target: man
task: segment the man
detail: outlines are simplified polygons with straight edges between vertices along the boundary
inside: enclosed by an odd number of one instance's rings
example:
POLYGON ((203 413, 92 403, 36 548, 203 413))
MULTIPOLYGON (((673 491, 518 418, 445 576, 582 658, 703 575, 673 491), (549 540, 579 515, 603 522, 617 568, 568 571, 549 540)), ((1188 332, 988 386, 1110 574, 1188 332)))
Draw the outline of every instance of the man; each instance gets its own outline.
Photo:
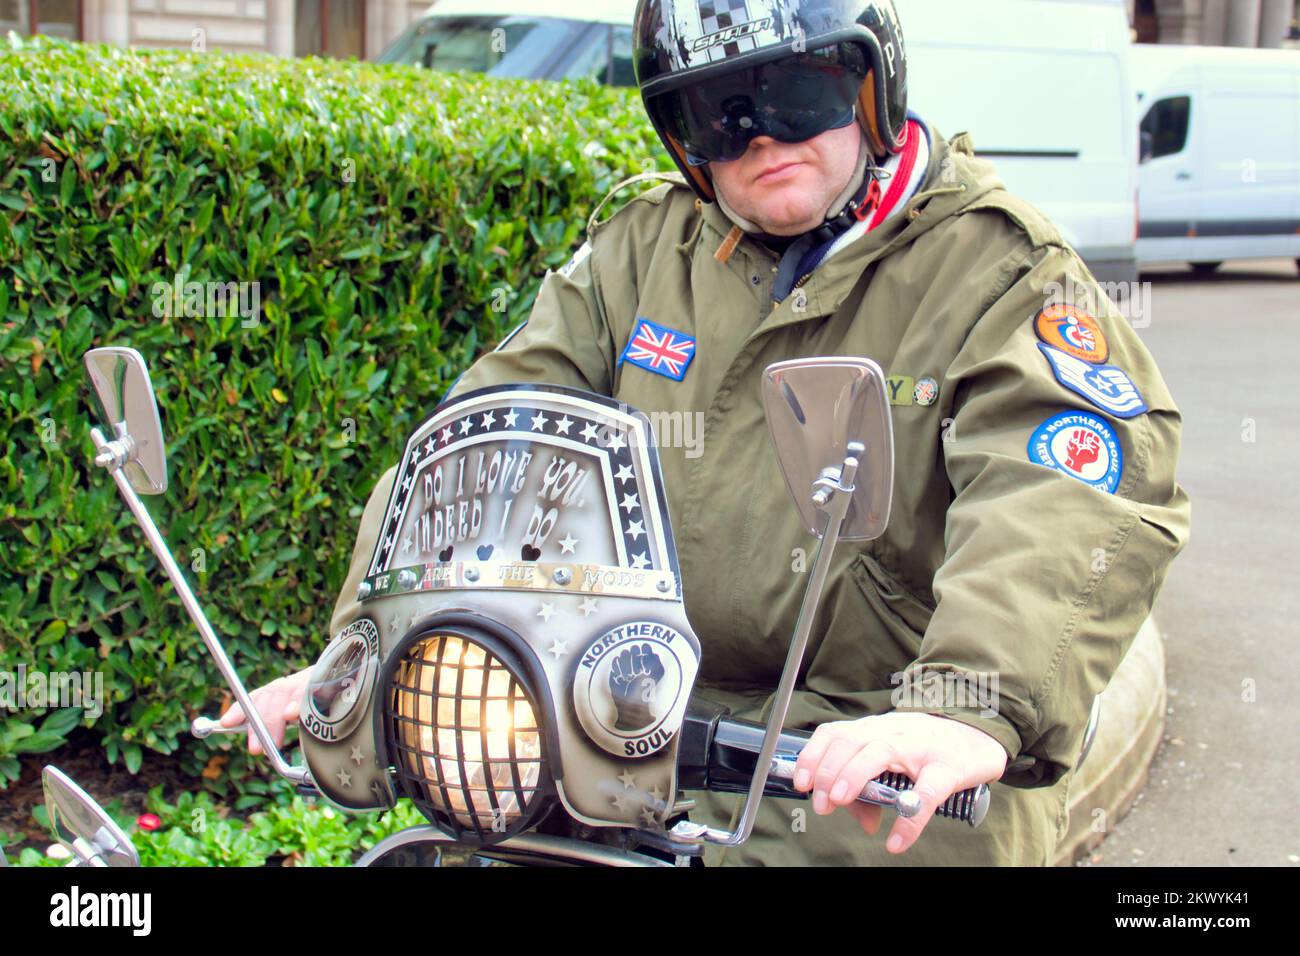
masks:
MULTIPOLYGON (((469 369, 451 393, 507 382, 553 382, 608 394, 646 412, 702 413, 703 453, 660 452, 689 616, 703 650, 698 692, 728 706, 736 716, 760 720, 777 681, 802 593, 810 541, 790 503, 762 422, 759 377, 769 363, 801 355, 866 355, 889 373, 895 435, 895 497, 889 529, 875 542, 839 546, 787 726, 818 729, 799 763, 796 785, 813 793, 811 818, 800 805, 766 800, 753 838, 741 849, 709 852, 712 863, 1048 863, 1064 828, 1067 789, 1094 696, 1103 689, 1154 602, 1169 563, 1186 541, 1189 504, 1174 478, 1181 418, 1150 356, 1049 222, 1006 192, 962 136, 950 144, 907 112, 906 50, 891 0, 642 0, 636 14, 637 76, 645 106, 682 177, 641 194, 605 222, 593 215, 588 240, 563 270, 547 277, 527 326, 469 369), (863 783, 886 769, 916 778, 925 810, 912 820, 895 819, 887 841, 873 839, 882 811, 852 803, 863 783), (982 829, 942 822, 918 842, 936 806, 956 790, 999 779, 982 829), (655 363, 639 345, 647 332, 688 348, 685 362, 655 363)), ((265 688, 260 710, 293 718, 301 678, 265 688)), ((694 815, 725 826, 740 805, 736 797, 703 796, 694 815)), ((349 616, 368 548, 360 544, 334 620, 349 616)), ((374 491, 385 501, 393 472, 374 491)))

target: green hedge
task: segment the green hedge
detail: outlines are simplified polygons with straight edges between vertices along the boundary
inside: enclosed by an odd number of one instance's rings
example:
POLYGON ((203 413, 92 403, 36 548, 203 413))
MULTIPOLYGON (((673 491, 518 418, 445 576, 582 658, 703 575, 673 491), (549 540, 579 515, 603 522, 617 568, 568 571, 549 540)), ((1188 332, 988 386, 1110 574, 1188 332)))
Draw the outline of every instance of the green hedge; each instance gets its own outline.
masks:
MULTIPOLYGON (((207 763, 212 745, 188 740, 187 721, 222 701, 220 678, 108 479, 90 465, 80 355, 96 344, 132 345, 150 362, 169 445, 171 488, 149 505, 246 678, 255 684, 308 662, 319 651, 365 497, 380 472, 395 460, 405 436, 469 362, 527 314, 543 273, 567 259, 595 202, 620 178, 651 167, 668 168, 634 93, 597 87, 506 81, 360 63, 109 48, 12 38, 0 61, 0 671, 101 671, 110 701, 99 720, 80 719, 102 733, 109 758, 137 767, 144 748, 183 752, 192 771, 207 763), (185 283, 258 283, 259 316, 222 308, 215 284, 196 297, 185 283), (180 278, 187 301, 160 294, 180 278)), ((66 711, 0 711, 0 786, 17 772, 16 754, 55 749, 77 722, 66 711)))

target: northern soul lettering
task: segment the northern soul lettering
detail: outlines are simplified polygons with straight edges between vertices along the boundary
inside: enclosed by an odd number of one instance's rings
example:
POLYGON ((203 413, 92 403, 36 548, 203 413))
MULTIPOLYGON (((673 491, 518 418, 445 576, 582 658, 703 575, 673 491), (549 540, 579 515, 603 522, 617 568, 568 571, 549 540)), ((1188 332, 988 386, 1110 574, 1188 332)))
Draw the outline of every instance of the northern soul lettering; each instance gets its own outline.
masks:
POLYGON ((580 667, 591 668, 609 650, 625 640, 644 639, 651 639, 670 646, 679 635, 672 627, 646 622, 640 622, 635 624, 618 627, 605 634, 589 647, 580 662, 580 667))

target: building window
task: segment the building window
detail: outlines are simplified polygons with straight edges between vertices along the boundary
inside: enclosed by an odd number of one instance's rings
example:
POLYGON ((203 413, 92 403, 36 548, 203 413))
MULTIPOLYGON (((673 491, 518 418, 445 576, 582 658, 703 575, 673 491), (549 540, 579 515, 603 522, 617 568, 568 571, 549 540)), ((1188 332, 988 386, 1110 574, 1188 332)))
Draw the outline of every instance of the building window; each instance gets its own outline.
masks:
POLYGON ((1159 24, 1155 0, 1137 0, 1135 9, 1134 24, 1137 42, 1144 43, 1157 43, 1159 39, 1159 24))
POLYGON ((365 0, 295 0, 295 56, 315 55, 342 58, 351 57, 364 58, 365 44, 365 0))
POLYGON ((0 0, 0 36, 11 30, 20 35, 44 34, 71 40, 82 38, 81 21, 81 0, 0 0))
POLYGON ((1182 152, 1186 144, 1190 117, 1190 97, 1183 96, 1163 99, 1153 105, 1141 123, 1144 161, 1182 152))

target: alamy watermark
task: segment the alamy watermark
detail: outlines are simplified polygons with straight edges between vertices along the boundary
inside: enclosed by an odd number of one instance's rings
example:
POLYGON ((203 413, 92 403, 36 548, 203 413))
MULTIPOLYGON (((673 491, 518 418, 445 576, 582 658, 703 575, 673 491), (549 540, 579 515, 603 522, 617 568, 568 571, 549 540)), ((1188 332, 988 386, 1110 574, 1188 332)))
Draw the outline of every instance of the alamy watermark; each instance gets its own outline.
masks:
POLYGON ((922 666, 911 670, 891 673, 891 702, 895 709, 903 707, 936 709, 947 708, 978 709, 981 717, 990 718, 999 714, 999 673, 973 672, 957 670, 935 670, 922 666))
POLYGON ((1152 282, 1077 282, 1072 276, 1067 276, 1065 282, 1049 282, 1044 287, 1045 305, 1072 305, 1093 316, 1103 315, 1109 311, 1105 300, 1109 300, 1129 324, 1136 329, 1148 328, 1151 324, 1150 307, 1152 299, 1152 282))
MULTIPOLYGON (((674 410, 641 412, 648 420, 650 444, 657 448, 679 448, 684 450, 684 456, 689 459, 702 457, 705 425, 705 414, 701 411, 690 411, 674 410)), ((622 432, 622 424, 602 416, 596 416, 595 420, 599 426, 622 432)), ((638 429, 628 429, 623 433, 623 439, 634 448, 640 443, 638 429)), ((624 403, 620 403, 620 410, 627 414, 632 410, 624 403)), ((602 439, 601 446, 607 444, 609 439, 602 439)))
POLYGON ((155 282, 151 287, 153 315, 158 318, 176 318, 226 317, 236 315, 241 318, 241 328, 252 328, 258 325, 260 318, 260 282, 208 282, 186 281, 183 273, 176 273, 173 282, 155 282))
POLYGON ((35 670, 29 671, 26 664, 18 664, 16 671, 0 671, 0 710, 49 709, 80 708, 88 718, 95 719, 102 715, 104 707, 104 680, 102 671, 69 672, 59 671, 44 672, 35 670))

